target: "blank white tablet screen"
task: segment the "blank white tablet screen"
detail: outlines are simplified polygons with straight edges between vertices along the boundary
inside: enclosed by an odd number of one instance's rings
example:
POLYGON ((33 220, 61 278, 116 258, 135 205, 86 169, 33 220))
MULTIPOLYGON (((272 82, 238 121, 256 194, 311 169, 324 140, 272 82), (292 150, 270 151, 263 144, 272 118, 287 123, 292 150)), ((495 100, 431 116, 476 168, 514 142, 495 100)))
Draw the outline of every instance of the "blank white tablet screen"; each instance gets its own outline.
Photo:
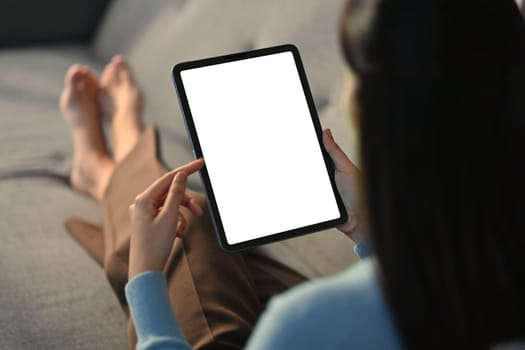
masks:
POLYGON ((289 230, 340 218, 338 207, 324 162, 292 52, 275 54, 181 71, 181 76, 219 212, 228 244, 234 244, 289 230))

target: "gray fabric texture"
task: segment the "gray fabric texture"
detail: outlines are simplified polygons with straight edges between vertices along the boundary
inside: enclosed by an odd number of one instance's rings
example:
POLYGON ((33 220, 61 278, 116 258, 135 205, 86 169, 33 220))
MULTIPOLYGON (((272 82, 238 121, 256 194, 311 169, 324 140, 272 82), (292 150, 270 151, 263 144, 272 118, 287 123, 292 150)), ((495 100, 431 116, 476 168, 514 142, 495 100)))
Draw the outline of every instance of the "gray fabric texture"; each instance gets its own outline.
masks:
MULTIPOLYGON (((88 64, 98 72, 113 54, 123 54, 128 58, 146 95, 146 122, 158 124, 161 133, 163 158, 172 167, 193 159, 171 79, 172 66, 181 61, 291 42, 299 47, 323 126, 332 128, 335 137, 353 159, 356 153, 353 140, 339 109, 342 63, 337 42, 337 23, 343 0, 316 1, 312 0, 258 1, 232 0, 210 1, 203 0, 171 1, 116 0, 109 9, 92 45, 80 47, 53 47, 0 51, 0 241, 0 311, 0 349, 126 349, 126 329, 124 317, 101 269, 66 232, 61 222, 72 214, 100 223, 101 212, 92 200, 67 188, 68 171, 71 165, 72 145, 58 108, 58 100, 67 68, 74 63, 88 64)), ((334 229, 263 247, 264 251, 311 277, 334 273, 356 261, 351 241, 334 229)), ((192 186, 200 187, 195 179, 192 186)))
POLYGON ((71 142, 58 110, 58 97, 62 87, 64 72, 73 61, 94 65, 85 48, 69 48, 0 51, 0 109, 2 113, 0 120, 0 258, 0 349, 126 349, 126 325, 123 314, 107 282, 103 272, 73 239, 64 231, 62 220, 72 215, 80 215, 96 222, 100 217, 97 205, 86 197, 71 191, 67 186, 67 176, 71 158, 71 142))

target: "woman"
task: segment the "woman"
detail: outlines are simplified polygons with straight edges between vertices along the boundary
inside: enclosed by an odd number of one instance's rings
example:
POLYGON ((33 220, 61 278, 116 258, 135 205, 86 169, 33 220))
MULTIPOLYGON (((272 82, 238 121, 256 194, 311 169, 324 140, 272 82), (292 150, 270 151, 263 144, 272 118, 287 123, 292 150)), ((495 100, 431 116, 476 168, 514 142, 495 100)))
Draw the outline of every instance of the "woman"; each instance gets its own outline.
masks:
MULTIPOLYGON (((320 348, 415 349, 484 349, 525 339, 525 265, 522 258, 525 247, 525 85, 525 31, 517 8, 512 0, 453 1, 403 0, 350 0, 345 8, 341 24, 343 50, 355 88, 343 95, 344 104, 352 110, 361 141, 362 177, 326 131, 322 139, 336 166, 336 181, 352 219, 339 229, 358 242, 357 252, 365 258, 372 246, 375 255, 338 275, 306 282, 272 299, 263 314, 267 298, 305 280, 298 274, 253 252, 229 255, 220 252, 207 232, 209 221, 203 211, 202 196, 186 189, 187 176, 204 165, 199 159, 162 176, 137 197, 129 209, 131 220, 123 214, 122 203, 132 202, 137 181, 145 181, 163 172, 154 159, 154 135, 151 130, 143 132, 140 125, 140 95, 127 66, 118 58, 107 66, 99 83, 86 68, 73 67, 67 78, 62 104, 75 141, 77 161, 71 176, 73 186, 101 200, 104 207, 105 269, 124 307, 128 300, 138 337, 137 349, 240 348, 249 336, 247 348, 258 349, 320 348), (89 114, 97 115, 94 95, 104 95, 109 111, 117 161, 110 158, 105 147, 98 120, 89 130, 99 136, 82 139, 80 120, 89 114), (359 190, 365 200, 359 206, 356 197, 359 190), (130 279, 124 296, 121 289, 127 281, 126 270, 130 279), (127 271, 128 230, 131 236, 127 271), (128 176, 140 168, 140 177, 128 176), (370 231, 363 242, 364 228, 370 231)), ((85 238, 89 227, 77 220, 67 223, 71 231, 101 260, 100 247, 85 238)))

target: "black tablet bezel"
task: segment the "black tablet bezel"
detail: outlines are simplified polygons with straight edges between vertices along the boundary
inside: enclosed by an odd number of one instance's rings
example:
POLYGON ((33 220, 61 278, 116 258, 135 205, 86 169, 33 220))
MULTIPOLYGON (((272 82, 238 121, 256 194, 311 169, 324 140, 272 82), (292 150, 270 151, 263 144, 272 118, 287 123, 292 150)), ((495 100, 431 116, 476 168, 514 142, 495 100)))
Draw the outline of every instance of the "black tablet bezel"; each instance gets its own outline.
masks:
POLYGON ((180 73, 185 70, 197 68, 263 56, 286 52, 291 52, 293 55, 317 137, 322 153, 339 210, 340 218, 270 235, 234 244, 229 244, 226 237, 206 165, 201 169, 200 173, 207 195, 209 207, 218 239, 221 246, 226 251, 233 252, 298 236, 323 230, 343 224, 347 219, 347 214, 342 200, 336 186, 334 174, 334 166, 330 157, 324 148, 322 140, 322 130, 311 92, 307 81, 306 74, 297 47, 291 44, 277 46, 221 56, 180 63, 173 67, 173 77, 175 86, 187 130, 193 149, 194 154, 196 158, 205 157, 202 151, 180 73))

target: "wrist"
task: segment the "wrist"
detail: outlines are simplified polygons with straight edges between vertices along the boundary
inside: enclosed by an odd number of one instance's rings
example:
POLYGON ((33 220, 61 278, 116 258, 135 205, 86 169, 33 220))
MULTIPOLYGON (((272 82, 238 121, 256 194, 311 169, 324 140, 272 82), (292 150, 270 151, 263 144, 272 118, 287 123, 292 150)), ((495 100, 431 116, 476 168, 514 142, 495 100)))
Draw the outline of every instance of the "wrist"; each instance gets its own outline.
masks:
POLYGON ((158 267, 152 264, 146 263, 133 263, 133 260, 130 260, 130 262, 128 274, 128 280, 131 280, 132 278, 145 272, 152 271, 162 271, 162 268, 158 268, 158 267))
POLYGON ((349 232, 345 232, 345 233, 353 242, 357 244, 361 242, 366 240, 368 236, 368 231, 365 227, 365 225, 357 224, 355 228, 351 231, 349 232))
POLYGON ((134 249, 135 244, 131 243, 130 250, 129 262, 128 279, 130 280, 134 277, 142 273, 149 271, 162 271, 164 265, 155 260, 157 259, 151 259, 146 253, 149 251, 143 247, 138 247, 138 249, 134 249))
POLYGON ((359 215, 352 211, 348 213, 348 218, 345 224, 338 227, 339 230, 351 239, 354 243, 358 243, 362 241, 368 237, 368 226, 365 220, 362 220, 359 215))

